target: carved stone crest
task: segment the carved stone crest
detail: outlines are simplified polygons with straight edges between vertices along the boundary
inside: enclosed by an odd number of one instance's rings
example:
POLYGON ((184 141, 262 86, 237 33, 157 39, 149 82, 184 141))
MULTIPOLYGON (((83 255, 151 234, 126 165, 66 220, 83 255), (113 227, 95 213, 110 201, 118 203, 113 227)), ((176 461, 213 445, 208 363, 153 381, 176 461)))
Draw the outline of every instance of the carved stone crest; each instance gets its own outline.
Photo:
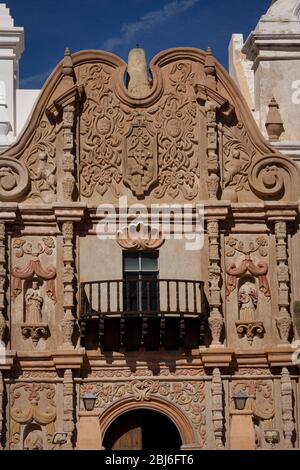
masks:
POLYGON ((157 153, 157 148, 158 144, 157 139, 157 134, 152 131, 141 115, 137 115, 132 125, 124 139, 123 161, 124 173, 124 183, 128 185, 134 194, 139 197, 143 196, 157 180, 158 176, 157 153))

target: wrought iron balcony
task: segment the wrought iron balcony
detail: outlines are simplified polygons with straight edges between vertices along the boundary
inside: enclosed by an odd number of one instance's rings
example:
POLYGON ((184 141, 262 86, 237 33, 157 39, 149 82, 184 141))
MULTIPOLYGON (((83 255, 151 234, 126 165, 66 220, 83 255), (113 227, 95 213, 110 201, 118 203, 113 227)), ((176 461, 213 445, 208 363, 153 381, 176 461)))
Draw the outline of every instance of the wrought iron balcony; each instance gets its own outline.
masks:
POLYGON ((203 343, 204 332, 208 313, 207 303, 204 292, 204 283, 200 281, 147 278, 139 279, 133 278, 118 280, 110 280, 82 283, 80 294, 80 314, 81 340, 84 347, 93 349, 98 345, 105 350, 119 350, 122 346, 129 350, 136 350, 143 345, 146 349, 155 350, 162 346, 168 349, 177 349, 181 346, 187 348, 196 347, 203 343))

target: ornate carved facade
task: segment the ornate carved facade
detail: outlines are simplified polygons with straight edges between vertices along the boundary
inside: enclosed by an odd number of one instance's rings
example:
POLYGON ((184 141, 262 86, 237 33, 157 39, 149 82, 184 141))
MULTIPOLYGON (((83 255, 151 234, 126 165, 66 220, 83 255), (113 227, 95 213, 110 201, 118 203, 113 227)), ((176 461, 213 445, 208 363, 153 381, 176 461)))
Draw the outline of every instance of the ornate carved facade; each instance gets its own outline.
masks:
POLYGON ((234 447, 231 438, 238 414, 235 405, 236 395, 242 392, 247 397, 246 410, 252 430, 245 442, 257 448, 299 448, 299 370, 293 362, 293 343, 298 337, 294 321, 293 302, 297 300, 300 250, 299 209, 300 173, 293 161, 276 150, 262 137, 239 90, 210 52, 180 47, 160 53, 150 63, 152 79, 139 98, 124 86, 125 63, 119 58, 106 52, 82 52, 71 55, 68 50, 43 89, 27 128, 18 141, 0 156, 0 338, 5 346, 5 359, 0 355, 0 444, 3 449, 48 449, 103 448, 111 425, 120 416, 133 410, 150 410, 168 417, 179 433, 182 449, 227 449, 234 447), (188 205, 195 220, 197 205, 204 206, 204 245, 193 251, 186 250, 186 240, 177 238, 174 208, 170 218, 171 236, 166 237, 158 223, 153 229, 141 217, 136 224, 136 238, 131 238, 128 228, 122 224, 121 197, 126 197, 129 206, 135 204, 145 219, 152 206, 159 204, 188 205), (99 236, 104 217, 98 206, 115 209, 115 223, 120 222, 114 238, 99 236), (141 265, 134 272, 140 276, 136 281, 130 274, 135 260, 141 265), (85 399, 93 396, 93 410, 87 410, 85 399), (152 275, 150 279, 143 277, 143 262, 152 275))

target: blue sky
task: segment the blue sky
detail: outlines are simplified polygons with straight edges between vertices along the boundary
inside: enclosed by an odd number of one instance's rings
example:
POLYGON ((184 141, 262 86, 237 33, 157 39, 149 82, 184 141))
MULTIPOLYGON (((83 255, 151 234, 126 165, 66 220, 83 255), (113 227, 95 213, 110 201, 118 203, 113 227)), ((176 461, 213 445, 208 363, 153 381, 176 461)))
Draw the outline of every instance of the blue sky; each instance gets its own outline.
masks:
POLYGON ((40 88, 54 67, 61 59, 66 46, 71 48, 72 52, 85 49, 106 49, 127 60, 128 51, 137 44, 146 49, 148 61, 160 51, 171 47, 190 46, 205 49, 209 46, 213 47, 213 52, 220 62, 227 67, 227 49, 231 33, 238 32, 247 36, 255 26, 259 18, 269 7, 271 0, 99 0, 7 0, 7 4, 15 20, 15 26, 25 26, 25 51, 21 63, 21 88, 40 88))

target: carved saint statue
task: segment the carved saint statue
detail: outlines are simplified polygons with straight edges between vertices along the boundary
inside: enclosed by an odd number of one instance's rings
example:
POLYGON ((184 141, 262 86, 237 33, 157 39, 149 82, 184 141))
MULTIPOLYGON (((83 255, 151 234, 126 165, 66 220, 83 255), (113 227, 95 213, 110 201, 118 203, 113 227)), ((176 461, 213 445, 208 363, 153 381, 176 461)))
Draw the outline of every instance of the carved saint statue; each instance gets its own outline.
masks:
POLYGON ((30 324, 34 324, 41 323, 42 319, 42 313, 43 301, 37 281, 33 281, 31 288, 27 290, 25 298, 26 308, 26 323, 30 324))
POLYGON ((40 432, 38 431, 33 431, 28 434, 28 435, 25 440, 24 445, 24 450, 34 451, 39 451, 43 450, 43 440, 40 432))
POLYGON ((238 296, 240 320, 245 321, 254 321, 258 298, 258 293, 255 284, 249 281, 247 281, 240 287, 238 296))

